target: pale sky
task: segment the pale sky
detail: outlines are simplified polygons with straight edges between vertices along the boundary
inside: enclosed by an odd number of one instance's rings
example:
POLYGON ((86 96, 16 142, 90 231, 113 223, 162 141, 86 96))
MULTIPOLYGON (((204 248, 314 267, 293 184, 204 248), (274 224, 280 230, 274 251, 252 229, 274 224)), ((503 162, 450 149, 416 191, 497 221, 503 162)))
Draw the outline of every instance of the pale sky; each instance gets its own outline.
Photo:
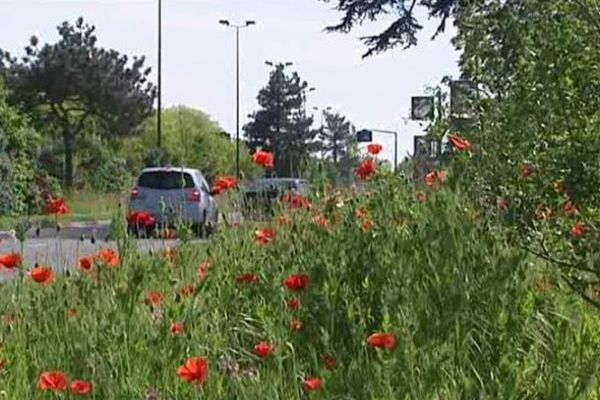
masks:
MULTIPOLYGON (((435 21, 427 22, 418 47, 405 51, 398 49, 365 59, 360 59, 365 50, 359 36, 386 28, 385 20, 367 24, 365 28, 347 35, 322 32, 326 26, 337 23, 341 14, 331 9, 333 4, 315 0, 163 0, 163 107, 179 104, 199 108, 206 112, 228 132, 235 133, 235 31, 218 24, 218 20, 227 19, 234 23, 252 19, 258 23, 240 32, 240 105, 241 127, 247 120, 247 115, 257 108, 256 94, 267 81, 270 69, 264 61, 291 61, 301 77, 317 89, 308 95, 307 109, 330 106, 346 116, 358 129, 369 128, 399 131, 399 162, 407 152, 412 152, 413 135, 423 133, 418 124, 405 121, 409 117, 411 96, 424 94, 425 85, 437 84, 444 75, 458 76, 458 55, 449 42, 455 31, 451 28, 435 41, 428 40, 435 29, 435 21)), ((56 26, 64 20, 74 21, 79 15, 96 26, 100 46, 114 49, 129 55, 145 55, 155 75, 157 62, 157 0, 0 0, 0 47, 20 56, 32 33, 38 35, 42 42, 55 42, 58 36, 56 26)), ((384 145, 384 157, 393 160, 393 137, 375 133, 374 141, 384 145)))

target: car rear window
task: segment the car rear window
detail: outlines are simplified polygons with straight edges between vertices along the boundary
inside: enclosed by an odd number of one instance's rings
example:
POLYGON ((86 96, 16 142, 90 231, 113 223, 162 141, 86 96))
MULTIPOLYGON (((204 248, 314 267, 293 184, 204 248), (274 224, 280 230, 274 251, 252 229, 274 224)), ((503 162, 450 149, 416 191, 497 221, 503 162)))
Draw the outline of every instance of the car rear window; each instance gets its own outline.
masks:
POLYGON ((162 190, 187 189, 194 188, 194 184, 192 176, 187 173, 183 173, 175 171, 154 171, 152 172, 146 172, 141 175, 138 180, 138 186, 143 188, 158 189, 162 190))

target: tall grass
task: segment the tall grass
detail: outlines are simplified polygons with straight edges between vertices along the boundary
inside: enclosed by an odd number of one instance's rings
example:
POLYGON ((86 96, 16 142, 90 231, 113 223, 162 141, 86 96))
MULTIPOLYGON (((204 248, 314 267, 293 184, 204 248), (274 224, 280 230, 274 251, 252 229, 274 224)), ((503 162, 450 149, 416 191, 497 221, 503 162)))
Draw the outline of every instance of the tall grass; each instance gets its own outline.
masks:
POLYGON ((339 399, 446 399, 599 398, 597 355, 600 349, 600 320, 597 314, 561 287, 551 269, 524 254, 508 242, 502 232, 480 218, 456 195, 442 190, 430 193, 427 202, 416 201, 414 189, 391 176, 380 179, 364 194, 331 196, 314 205, 311 211, 290 210, 291 224, 280 226, 274 219, 269 226, 277 233, 273 243, 257 246, 253 232, 266 224, 223 229, 205 248, 189 242, 181 244, 175 260, 159 255, 139 255, 123 241, 120 268, 94 267, 96 272, 60 277, 50 286, 41 286, 28 279, 0 287, 0 310, 5 316, 0 324, 0 358, 7 362, 0 374, 0 391, 9 399, 38 399, 51 398, 35 386, 41 371, 62 369, 72 378, 88 379, 94 384, 93 399, 140 399, 153 388, 165 399, 307 399, 301 381, 310 375, 321 378, 325 385, 309 397, 339 399), (192 355, 209 357, 209 377, 203 388, 181 381, 176 370, 192 355), (374 332, 394 333, 398 341, 394 350, 372 349, 365 339, 374 332), (307 273, 311 282, 306 290, 294 294, 282 284, 290 274, 307 273), (254 355, 254 346, 263 340, 275 345, 275 352, 264 360, 254 355), (150 290, 165 294, 162 306, 150 306, 143 300, 150 290), (235 281, 242 274, 257 274, 257 284, 240 284, 235 281), (184 323, 185 335, 173 336, 168 330, 172 322, 184 323), (204 280, 198 276, 199 263, 209 260, 211 265, 204 280), (322 360, 326 354, 338 360, 335 369, 329 371, 322 360), (188 284, 198 289, 192 297, 184 297, 179 291, 188 284), (297 311, 285 307, 290 298, 298 298, 302 305, 297 311), (300 332, 289 328, 293 318, 303 322, 300 332), (329 220, 327 228, 314 221, 321 214, 329 220), (356 217, 356 210, 364 206, 369 216, 356 217), (372 219, 372 230, 364 230, 364 218, 372 219))

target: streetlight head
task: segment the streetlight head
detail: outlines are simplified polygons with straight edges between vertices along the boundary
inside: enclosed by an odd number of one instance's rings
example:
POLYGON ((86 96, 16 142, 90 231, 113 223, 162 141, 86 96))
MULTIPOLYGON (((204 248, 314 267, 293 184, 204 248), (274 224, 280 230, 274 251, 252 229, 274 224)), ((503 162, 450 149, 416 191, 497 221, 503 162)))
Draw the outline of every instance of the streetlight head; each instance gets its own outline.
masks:
POLYGON ((247 20, 246 22, 246 26, 248 26, 255 25, 256 23, 256 21, 251 20, 247 20))
POLYGON ((228 20, 219 20, 219 23, 226 26, 229 26, 230 24, 228 20))
POLYGON ((265 61, 265 64, 269 66, 273 66, 273 62, 269 61, 265 61))

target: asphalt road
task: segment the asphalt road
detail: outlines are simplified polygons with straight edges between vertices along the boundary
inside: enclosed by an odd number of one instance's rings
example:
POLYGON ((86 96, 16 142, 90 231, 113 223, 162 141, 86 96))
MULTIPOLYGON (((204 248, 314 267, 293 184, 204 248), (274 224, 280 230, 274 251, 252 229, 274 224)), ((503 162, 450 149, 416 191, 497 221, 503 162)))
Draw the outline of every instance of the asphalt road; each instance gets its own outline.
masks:
MULTIPOLYGON (((35 231, 29 232, 23 251, 24 265, 25 269, 30 269, 36 264, 50 266, 59 272, 69 268, 76 268, 79 257, 93 253, 102 248, 116 248, 116 242, 105 241, 110 229, 107 224, 98 224, 94 225, 76 226, 63 229, 58 234, 55 229, 43 229, 37 236, 35 231), (94 244, 91 239, 92 235, 96 238, 94 244)), ((138 239, 137 243, 139 251, 143 253, 165 249, 165 247, 173 247, 177 245, 177 240, 147 239, 138 239)), ((20 242, 9 239, 0 242, 0 254, 14 251, 21 252, 20 242)), ((14 275, 15 271, 0 268, 0 282, 7 281, 14 275)))

